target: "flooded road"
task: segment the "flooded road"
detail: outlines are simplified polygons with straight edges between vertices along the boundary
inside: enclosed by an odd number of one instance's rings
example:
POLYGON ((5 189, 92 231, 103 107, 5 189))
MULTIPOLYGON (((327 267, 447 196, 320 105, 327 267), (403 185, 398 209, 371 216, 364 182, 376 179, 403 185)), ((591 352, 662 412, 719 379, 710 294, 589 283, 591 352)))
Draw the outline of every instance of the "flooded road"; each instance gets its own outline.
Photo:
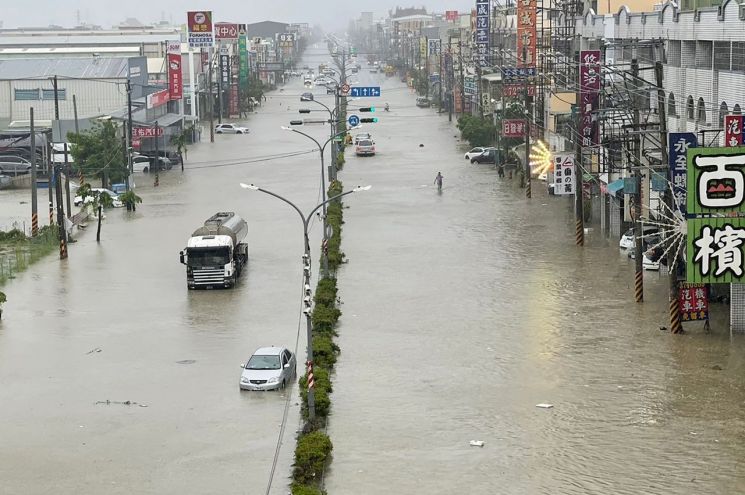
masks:
POLYGON ((584 250, 574 247, 571 199, 548 196, 539 181, 529 202, 510 180, 499 180, 493 167, 468 164, 456 140, 457 130, 433 110, 415 108, 413 94, 396 79, 369 74, 383 85, 383 98, 392 108, 372 130, 379 153, 375 158, 348 158, 344 173, 346 183, 373 183, 372 197, 357 198, 345 215, 343 249, 350 260, 339 275, 343 314, 338 342, 342 350, 335 377, 330 435, 334 443, 334 459, 325 483, 330 493, 658 494, 745 493, 745 342, 741 336, 731 341, 724 321, 717 321, 709 336, 695 323, 682 338, 658 329, 667 324, 666 278, 650 271, 645 275, 646 303, 633 304, 633 265, 612 241, 605 242, 592 231, 584 250), (446 177, 441 195, 432 184, 438 170, 446 177), (469 447, 469 440, 484 440, 484 448, 469 447), (553 409, 536 408, 539 403, 553 404, 553 409))
MULTIPOLYGON (((666 323, 666 280, 653 273, 646 274, 646 303, 632 304, 632 263, 615 247, 591 234, 584 250, 575 248, 570 201, 537 192, 529 203, 509 180, 499 181, 493 168, 467 164, 447 117, 414 106, 414 95, 397 80, 362 71, 359 84, 381 83, 383 98, 353 103, 359 105, 390 103, 392 111, 364 130, 374 133, 378 156, 358 159, 350 152, 341 178, 347 188, 372 183, 373 190, 347 198, 342 248, 350 261, 339 273, 343 313, 329 431, 335 450, 325 484, 330 494, 410 493, 415 494, 496 493, 732 494, 745 492, 745 342, 717 324, 708 336, 697 326, 681 337, 657 329, 666 323), (446 177, 441 195, 432 183, 438 170, 446 177), (470 440, 484 440, 484 448, 468 446, 470 440)), ((250 136, 219 135, 189 150, 186 170, 163 173, 155 190, 150 176, 137 176, 138 191, 145 201, 134 214, 110 210, 97 245, 93 223, 79 235, 66 263, 49 256, 3 287, 9 298, 0 327, 0 472, 1 493, 264 493, 285 405, 283 393, 242 393, 238 391, 239 366, 260 345, 298 346, 299 361, 304 361, 304 331, 298 332, 301 280, 302 228, 294 211, 272 197, 240 189, 238 182, 252 182, 289 198, 307 212, 320 201, 318 156, 309 140, 279 129, 298 116, 300 84, 296 80, 283 91, 272 94, 261 111, 245 120, 250 136), (250 264, 236 290, 189 292, 178 254, 193 230, 219 210, 234 210, 249 221, 250 264)), ((272 493, 286 494, 299 415, 297 387, 292 388, 288 423, 272 493)), ((330 58, 320 47, 305 59, 311 67, 330 58)), ((304 127, 304 131, 325 140, 329 127, 304 127)), ((318 222, 312 224, 314 262, 321 234, 318 222)), ((0 206, 19 198, 2 192, 0 206)))

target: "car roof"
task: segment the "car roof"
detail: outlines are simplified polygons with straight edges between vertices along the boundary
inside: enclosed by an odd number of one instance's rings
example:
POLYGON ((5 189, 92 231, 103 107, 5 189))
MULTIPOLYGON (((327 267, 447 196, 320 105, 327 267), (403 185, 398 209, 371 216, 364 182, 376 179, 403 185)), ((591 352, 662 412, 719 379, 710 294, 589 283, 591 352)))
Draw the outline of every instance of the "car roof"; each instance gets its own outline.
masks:
POLYGON ((272 346, 273 347, 262 347, 256 350, 252 355, 258 355, 267 356, 280 355, 284 348, 280 347, 276 347, 272 346))

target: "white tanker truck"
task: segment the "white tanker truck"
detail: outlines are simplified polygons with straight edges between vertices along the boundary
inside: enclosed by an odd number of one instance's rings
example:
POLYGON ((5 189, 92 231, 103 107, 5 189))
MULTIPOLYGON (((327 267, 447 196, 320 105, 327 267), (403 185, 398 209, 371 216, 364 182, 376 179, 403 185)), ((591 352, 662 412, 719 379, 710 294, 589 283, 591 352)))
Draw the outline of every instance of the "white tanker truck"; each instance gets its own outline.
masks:
POLYGON ((215 288, 219 287, 232 288, 235 284, 241 272, 248 261, 248 244, 243 242, 248 232, 247 222, 233 212, 218 212, 207 220, 204 225, 196 230, 189 239, 185 250, 180 252, 180 262, 186 265, 187 285, 189 289, 202 288, 215 288))

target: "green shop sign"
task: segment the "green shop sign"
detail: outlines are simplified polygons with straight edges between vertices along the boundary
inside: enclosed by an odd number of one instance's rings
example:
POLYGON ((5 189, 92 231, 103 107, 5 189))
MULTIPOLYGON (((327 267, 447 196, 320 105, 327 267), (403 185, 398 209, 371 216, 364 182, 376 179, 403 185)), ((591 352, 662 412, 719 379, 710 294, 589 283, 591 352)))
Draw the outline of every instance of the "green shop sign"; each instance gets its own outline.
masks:
POLYGON ((689 148, 687 154, 687 223, 686 280, 690 283, 740 283, 745 281, 745 267, 743 250, 745 243, 745 147, 727 148, 689 148))

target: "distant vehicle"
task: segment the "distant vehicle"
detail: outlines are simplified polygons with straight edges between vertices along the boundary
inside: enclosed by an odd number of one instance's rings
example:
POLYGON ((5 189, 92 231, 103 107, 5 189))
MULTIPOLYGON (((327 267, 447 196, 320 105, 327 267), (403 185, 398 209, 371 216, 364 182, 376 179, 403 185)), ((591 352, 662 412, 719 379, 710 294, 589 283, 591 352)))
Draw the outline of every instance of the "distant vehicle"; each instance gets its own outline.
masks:
POLYGON ((296 376, 296 358, 292 352, 285 348, 275 347, 263 347, 256 350, 247 363, 241 365, 242 370, 239 384, 240 390, 266 391, 283 389, 288 384, 292 383, 296 376))
POLYGON ((314 96, 313 94, 309 92, 304 92, 300 97, 300 101, 312 101, 314 100, 314 96))
POLYGON ((233 212, 218 212, 207 220, 202 227, 196 229, 187 242, 187 246, 180 254, 180 262, 186 265, 187 285, 188 289, 222 287, 229 288, 234 287, 244 267, 248 261, 248 247, 247 243, 242 242, 248 232, 247 222, 233 212))
MULTIPOLYGON (((132 157, 132 168, 133 172, 139 172, 148 173, 156 168, 154 165, 157 157, 139 154, 132 157)), ((169 158, 165 157, 159 157, 157 161, 159 165, 159 170, 170 170, 173 166, 173 164, 169 158)))
POLYGON ((351 70, 351 71, 353 74, 357 74, 359 71, 360 70, 356 67, 352 67, 351 70))
POLYGON ((470 160, 479 155, 483 153, 487 148, 483 147, 476 147, 469 150, 471 151, 466 152, 464 156, 466 160, 470 160))
MULTIPOLYGON (((622 249, 630 249, 634 248, 635 244, 635 235, 634 228, 631 228, 624 233, 619 242, 619 247, 622 249)), ((643 240, 655 236, 659 235, 659 229, 655 226, 642 224, 642 230, 643 240)))
POLYGON ((428 108, 432 105, 429 99, 425 97, 418 97, 416 100, 416 106, 419 107, 424 108, 428 108))
POLYGON ((358 144, 360 140, 372 140, 372 135, 369 133, 360 133, 354 136, 354 144, 356 145, 358 144))
POLYGON ((220 134, 224 133, 235 134, 249 134, 249 129, 245 127, 240 126, 236 124, 228 123, 222 123, 224 124, 219 124, 215 126, 215 133, 220 134))
POLYGON ((31 173, 31 165, 30 161, 19 156, 2 156, 0 159, 0 173, 7 175, 13 175, 31 173))
POLYGON ((481 164, 484 163, 490 163, 496 165, 498 156, 498 151, 494 148, 487 148, 480 154, 472 158, 471 161, 472 164, 477 163, 481 164))
POLYGON ((378 68, 376 67, 374 67, 370 69, 370 73, 376 73, 378 72, 378 68))
POLYGON ((376 153, 375 147, 373 141, 368 139, 362 139, 357 143, 355 152, 357 156, 374 156, 376 153))
MULTIPOLYGON (((96 195, 104 193, 108 194, 112 200, 112 206, 116 208, 123 207, 124 205, 119 198, 118 194, 110 189, 98 188, 91 188, 91 194, 96 195)), ((85 203, 86 204, 92 204, 95 200, 94 196, 86 196, 84 201, 82 196, 78 195, 74 197, 73 202, 74 206, 81 206, 85 203)))

